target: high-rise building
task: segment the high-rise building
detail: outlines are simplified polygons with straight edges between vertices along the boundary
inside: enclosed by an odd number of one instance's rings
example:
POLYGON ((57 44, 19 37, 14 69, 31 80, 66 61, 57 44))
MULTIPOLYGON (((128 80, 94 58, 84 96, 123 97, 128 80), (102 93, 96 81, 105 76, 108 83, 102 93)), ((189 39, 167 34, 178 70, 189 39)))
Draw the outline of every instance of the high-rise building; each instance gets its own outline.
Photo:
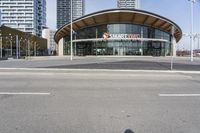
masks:
POLYGON ((17 29, 22 31, 31 33, 35 35, 40 36, 42 35, 42 27, 45 26, 46 26, 46 0, 0 0, 1 19, 1 24, 9 27, 17 29))
POLYGON ((1 25, 1 9, 0 11, 0 27, 1 25))
POLYGON ((118 0, 117 3, 118 8, 127 8, 132 9, 130 8, 135 9, 139 9, 140 4, 139 6, 139 0, 118 0))
POLYGON ((54 36, 56 32, 56 30, 48 29, 50 28, 47 28, 43 29, 42 33, 42 37, 47 39, 47 45, 48 51, 48 55, 57 55, 58 53, 58 46, 55 41, 54 38, 54 36))
MULTIPOLYGON (((57 28, 59 28, 65 24, 71 21, 71 0, 57 0, 57 28)), ((72 14, 72 18, 73 20, 82 16, 85 14, 85 0, 73 0, 72 5, 72 10, 73 8, 72 14)))

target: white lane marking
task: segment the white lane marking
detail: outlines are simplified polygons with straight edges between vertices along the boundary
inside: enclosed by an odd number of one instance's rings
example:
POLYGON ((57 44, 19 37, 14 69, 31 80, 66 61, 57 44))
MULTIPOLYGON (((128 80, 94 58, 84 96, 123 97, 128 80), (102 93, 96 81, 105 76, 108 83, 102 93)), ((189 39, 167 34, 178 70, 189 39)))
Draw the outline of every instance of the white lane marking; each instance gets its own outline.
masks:
POLYGON ((191 74, 200 74, 200 71, 188 71, 172 70, 173 71, 169 70, 129 70, 115 69, 117 70, 109 69, 69 69, 65 68, 67 69, 61 68, 0 68, 0 70, 20 70, 35 71, 60 71, 75 72, 73 71, 79 72, 83 71, 90 72, 144 72, 153 73, 151 72, 158 73, 176 73, 191 74))
POLYGON ((27 92, 0 92, 0 95, 51 95, 51 93, 41 93, 27 92))
POLYGON ((200 95, 200 94, 159 94, 160 97, 199 97, 200 95))

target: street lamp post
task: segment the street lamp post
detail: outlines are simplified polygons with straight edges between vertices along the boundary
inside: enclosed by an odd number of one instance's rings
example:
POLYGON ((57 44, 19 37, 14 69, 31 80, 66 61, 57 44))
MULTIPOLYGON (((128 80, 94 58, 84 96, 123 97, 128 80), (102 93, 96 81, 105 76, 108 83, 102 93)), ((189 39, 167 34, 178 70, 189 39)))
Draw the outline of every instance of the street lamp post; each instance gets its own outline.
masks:
POLYGON ((10 54, 12 58, 12 38, 11 36, 10 45, 10 54))
POLYGON ((18 52, 19 50, 19 55, 18 55, 20 58, 21 54, 21 44, 22 38, 20 38, 19 42, 18 40, 19 46, 18 45, 19 49, 18 52))
POLYGON ((12 36, 13 35, 9 34, 10 38, 10 55, 12 58, 12 36))
POLYGON ((176 44, 174 43, 176 43, 174 35, 175 31, 175 27, 173 26, 172 25, 171 34, 172 34, 171 39, 172 43, 171 41, 171 70, 173 70, 174 57, 176 56, 176 52, 175 47, 176 44))
POLYGON ((73 30, 72 25, 72 16, 73 12, 72 7, 73 9, 72 3, 73 5, 73 0, 71 0, 71 36, 70 40, 71 44, 71 58, 70 58, 72 62, 73 58, 73 45, 72 38, 73 40, 72 36, 73 32, 72 34, 72 28, 73 30))
POLYGON ((193 27, 194 29, 193 24, 193 20, 194 22, 193 18, 194 12, 193 13, 193 8, 195 1, 196 0, 188 0, 191 1, 191 25, 190 23, 191 29, 190 37, 191 39, 191 45, 190 43, 191 47, 190 45, 191 49, 191 58, 190 59, 192 63, 194 59, 193 58, 193 53, 194 39, 194 35, 193 31, 194 33, 193 29, 194 31, 193 27))
POLYGON ((1 46, 0 44, 1 52, 1 59, 3 57, 3 53, 2 55, 3 50, 1 49, 3 48, 2 44, 3 46, 2 42, 3 44, 2 39, 2 34, 0 34, 0 40, 1 46))
POLYGON ((28 46, 27 57, 30 58, 30 40, 28 40, 28 46))
POLYGON ((34 42, 34 56, 36 56, 37 52, 36 42, 34 42))
MULTIPOLYGON (((76 55, 76 41, 74 44, 74 51, 73 52, 75 57, 76 55)), ((77 38, 77 34, 74 30, 74 40, 78 39, 77 38)))
POLYGON ((18 60, 19 56, 19 50, 18 52, 19 48, 19 44, 18 35, 16 35, 16 57, 18 60))

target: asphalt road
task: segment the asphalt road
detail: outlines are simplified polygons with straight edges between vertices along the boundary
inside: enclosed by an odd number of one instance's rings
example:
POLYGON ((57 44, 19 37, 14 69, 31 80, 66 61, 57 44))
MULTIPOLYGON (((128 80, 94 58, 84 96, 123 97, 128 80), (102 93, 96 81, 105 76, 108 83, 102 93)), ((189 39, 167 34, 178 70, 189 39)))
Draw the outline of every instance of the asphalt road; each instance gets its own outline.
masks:
POLYGON ((120 71, 72 71, 68 70, 62 71, 42 71, 4 70, 0 70, 0 132, 3 133, 132 133, 130 132, 139 133, 199 133, 200 129, 200 94, 200 74, 195 74, 173 73, 167 72, 163 73, 120 71), (130 130, 126 132, 129 128, 130 130))

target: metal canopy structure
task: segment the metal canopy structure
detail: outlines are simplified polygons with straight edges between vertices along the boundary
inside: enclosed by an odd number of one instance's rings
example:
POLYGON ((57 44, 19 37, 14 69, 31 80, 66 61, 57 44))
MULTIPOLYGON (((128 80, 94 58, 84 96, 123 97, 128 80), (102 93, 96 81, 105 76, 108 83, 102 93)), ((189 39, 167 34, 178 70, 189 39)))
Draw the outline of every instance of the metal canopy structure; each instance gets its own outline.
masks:
MULTIPOLYGON (((164 31, 170 34, 173 26, 175 28, 174 37, 176 38, 176 42, 177 42, 181 39, 182 35, 182 31, 180 27, 176 24, 170 20, 164 17, 160 16, 156 14, 141 10, 131 9, 112 9, 108 10, 105 10, 86 15, 73 21, 73 30, 76 31, 83 28, 99 25, 113 23, 130 23, 148 26, 153 27, 160 30, 164 31)), ((58 29, 54 37, 55 41, 58 43, 60 39, 68 35, 70 35, 70 23, 68 23, 59 29, 58 29)))

